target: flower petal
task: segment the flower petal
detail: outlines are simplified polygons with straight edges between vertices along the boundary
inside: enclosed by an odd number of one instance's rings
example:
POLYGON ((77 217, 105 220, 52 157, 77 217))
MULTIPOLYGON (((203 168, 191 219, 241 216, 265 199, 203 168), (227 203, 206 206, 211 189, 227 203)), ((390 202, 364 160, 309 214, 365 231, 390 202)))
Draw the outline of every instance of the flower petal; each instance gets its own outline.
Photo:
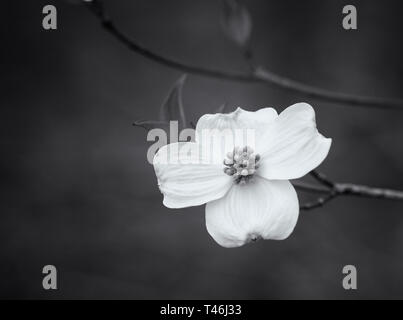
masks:
POLYGON ((206 129, 216 129, 220 130, 229 129, 254 129, 258 131, 257 134, 263 132, 268 124, 272 123, 278 116, 276 110, 272 108, 263 108, 256 111, 246 111, 241 108, 237 108, 236 110, 230 113, 226 114, 219 113, 213 114, 206 114, 201 117, 197 122, 196 131, 200 137, 201 130, 206 129))
POLYGON ((267 179, 282 180, 296 179, 303 176, 321 164, 328 154, 331 144, 331 139, 326 138, 319 133, 316 127, 315 114, 314 110, 309 104, 303 103, 299 103, 291 106, 284 110, 274 122, 269 127, 263 136, 257 142, 257 149, 261 156, 260 167, 256 173, 267 179))
POLYGON ((246 111, 238 107, 234 112, 227 114, 207 114, 201 117, 198 122, 196 128, 196 141, 200 144, 204 146, 207 151, 211 150, 212 161, 217 163, 222 161, 227 153, 233 150, 235 146, 249 146, 254 150, 257 138, 265 132, 267 126, 275 120, 278 116, 276 111, 272 108, 267 108, 261 109, 255 112, 246 111))
POLYGON ((200 205, 210 201, 218 199, 224 196, 230 188, 233 183, 231 177, 227 175, 223 172, 223 164, 213 164, 202 157, 202 153, 198 144, 191 142, 181 142, 167 145, 161 148, 154 157, 153 163, 158 182, 160 189, 164 196, 163 204, 167 207, 172 208, 180 208, 200 205))
POLYGON ((299 209, 299 205, 296 191, 289 181, 270 181, 257 176, 253 180, 244 185, 234 185, 223 198, 208 203, 206 207, 206 225, 209 233, 217 243, 224 247, 238 247, 248 242, 261 238, 265 239, 282 240, 286 238, 290 235, 294 228, 298 219, 299 209))

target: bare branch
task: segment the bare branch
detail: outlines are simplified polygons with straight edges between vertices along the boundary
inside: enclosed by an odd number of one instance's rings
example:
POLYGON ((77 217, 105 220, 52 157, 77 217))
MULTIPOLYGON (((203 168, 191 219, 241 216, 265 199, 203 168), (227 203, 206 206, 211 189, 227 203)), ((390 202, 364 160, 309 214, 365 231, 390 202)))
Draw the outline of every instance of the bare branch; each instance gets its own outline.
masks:
POLYGON ((292 183, 296 189, 306 192, 313 193, 317 193, 328 194, 329 192, 329 188, 312 184, 302 181, 292 181, 292 183))
POLYGON ((381 188, 372 187, 363 185, 359 185, 348 183, 338 183, 334 185, 338 195, 350 195, 371 198, 380 198, 394 200, 403 200, 403 191, 381 188))
POLYGON ((335 193, 330 193, 325 196, 321 197, 312 202, 308 202, 300 205, 300 210, 310 210, 318 208, 323 206, 328 202, 335 198, 338 195, 335 193))
MULTIPOLYGON (((314 98, 332 103, 345 104, 352 106, 373 107, 387 109, 398 109, 403 110, 403 100, 362 96, 357 95, 340 93, 311 86, 292 80, 280 75, 275 74, 268 70, 262 68, 254 69, 251 74, 236 73, 209 69, 191 65, 173 60, 156 53, 130 38, 117 28, 113 22, 107 15, 102 4, 101 0, 94 0, 85 4, 95 15, 101 21, 103 28, 131 50, 149 59, 166 66, 172 68, 188 73, 224 80, 252 83, 263 83, 287 90, 302 94, 307 97, 314 98)), ((248 60, 250 57, 250 50, 247 54, 248 60)))
POLYGON ((321 207, 329 201, 340 196, 355 196, 378 199, 399 200, 403 200, 403 191, 381 188, 367 186, 349 183, 337 183, 330 180, 323 174, 313 170, 310 174, 323 186, 312 185, 304 182, 297 181, 293 182, 294 186, 298 189, 307 192, 321 193, 327 195, 318 197, 315 201, 306 203, 300 206, 301 210, 309 210, 321 207))
POLYGON ((314 177, 318 182, 330 188, 334 188, 334 183, 327 178, 323 173, 320 173, 315 170, 314 170, 310 172, 310 175, 314 177))

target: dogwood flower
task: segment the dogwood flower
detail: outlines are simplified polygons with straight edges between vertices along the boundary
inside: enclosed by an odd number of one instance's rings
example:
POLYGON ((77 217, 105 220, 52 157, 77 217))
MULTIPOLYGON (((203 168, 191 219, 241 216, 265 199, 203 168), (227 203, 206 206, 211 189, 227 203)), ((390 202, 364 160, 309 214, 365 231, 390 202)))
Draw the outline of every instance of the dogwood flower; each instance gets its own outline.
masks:
MULTIPOLYGON (((321 164, 328 154, 331 144, 331 139, 326 138, 317 131, 314 109, 307 103, 298 103, 287 108, 279 116, 274 108, 264 108, 254 112, 246 111, 240 108, 229 114, 206 114, 199 119, 196 128, 196 141, 175 143, 164 146, 156 153, 153 162, 160 189, 164 196, 163 203, 167 208, 181 208, 206 204, 206 226, 209 233, 216 242, 224 247, 239 247, 251 241, 261 239, 284 240, 291 234, 297 222, 299 213, 299 203, 296 191, 289 180, 300 178, 321 164), (203 131, 210 130, 213 138, 224 130, 228 133, 245 129, 254 130, 255 136, 254 146, 241 144, 243 140, 235 137, 223 147, 223 143, 212 145, 210 140, 206 141, 202 139, 203 131), (213 157, 208 157, 201 151, 209 150, 213 157)), ((223 135, 218 140, 222 141, 223 135)))

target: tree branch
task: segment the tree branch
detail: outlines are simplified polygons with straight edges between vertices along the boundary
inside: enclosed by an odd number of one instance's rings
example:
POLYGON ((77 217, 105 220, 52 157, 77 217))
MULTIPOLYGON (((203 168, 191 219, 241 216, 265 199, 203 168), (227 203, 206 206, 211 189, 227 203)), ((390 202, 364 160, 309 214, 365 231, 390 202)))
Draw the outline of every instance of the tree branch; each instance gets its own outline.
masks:
POLYGON ((338 183, 334 185, 338 195, 350 195, 371 198, 380 198, 394 200, 403 200, 403 191, 389 189, 372 187, 367 186, 363 185, 358 185, 350 183, 338 183))
POLYGON ((298 189, 307 192, 321 193, 326 195, 319 197, 314 201, 303 204, 300 207, 301 210, 309 210, 321 207, 328 202, 333 199, 340 196, 355 196, 380 199, 399 200, 403 200, 403 191, 381 188, 367 186, 349 183, 341 183, 333 182, 324 175, 313 170, 310 174, 322 185, 320 186, 314 185, 298 181, 293 182, 293 185, 298 189))
POLYGON ((311 193, 318 193, 325 194, 329 193, 329 189, 320 185, 319 186, 302 181, 292 181, 292 183, 296 189, 306 192, 311 193))
POLYGON ((320 173, 315 170, 314 170, 310 172, 310 175, 314 177, 315 181, 316 180, 323 185, 328 187, 329 188, 334 188, 334 183, 327 178, 324 174, 320 173))
POLYGON ((306 211, 309 210, 315 209, 323 206, 328 202, 335 198, 337 194, 333 193, 329 193, 328 195, 321 197, 312 202, 308 202, 300 205, 300 210, 306 211))
POLYGON ((314 98, 332 103, 345 104, 353 106, 371 107, 387 109, 398 109, 403 110, 403 100, 362 96, 335 92, 307 85, 273 73, 268 70, 261 68, 255 68, 250 74, 236 73, 209 69, 191 65, 176 61, 156 53, 130 38, 121 31, 116 26, 106 13, 101 0, 95 0, 84 3, 91 11, 100 20, 103 28, 131 50, 151 60, 168 67, 188 73, 224 80, 253 83, 263 83, 287 90, 302 94, 307 97, 314 98))

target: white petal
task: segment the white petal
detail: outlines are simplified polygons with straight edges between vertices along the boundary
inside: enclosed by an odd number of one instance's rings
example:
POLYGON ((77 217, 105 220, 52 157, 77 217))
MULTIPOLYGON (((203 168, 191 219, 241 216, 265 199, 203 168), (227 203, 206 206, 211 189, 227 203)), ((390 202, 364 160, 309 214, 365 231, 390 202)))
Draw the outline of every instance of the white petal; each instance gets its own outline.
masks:
POLYGON ((288 237, 292 232, 298 219, 299 209, 298 199, 295 190, 289 181, 270 181, 260 177, 255 176, 253 181, 249 182, 244 185, 234 185, 228 192, 225 197, 207 204, 206 209, 206 225, 209 233, 217 243, 224 247, 238 247, 254 239, 258 238, 278 240, 282 240, 288 237))
POLYGON ((163 204, 170 208, 180 208, 200 205, 223 197, 227 192, 233 183, 232 178, 223 172, 223 164, 212 164, 205 160, 202 156, 199 145, 192 142, 182 142, 167 145, 161 148, 154 157, 153 163, 160 189, 164 196, 163 204))
POLYGON ((238 107, 234 112, 227 114, 207 114, 201 117, 198 122, 196 128, 196 141, 211 151, 214 156, 211 162, 222 162, 222 160, 229 151, 232 151, 235 146, 249 146, 255 149, 256 141, 265 131, 268 125, 274 121, 278 116, 276 111, 272 108, 267 108, 261 109, 255 112, 246 111, 238 107))
POLYGON ((319 133, 316 127, 315 114, 314 110, 309 104, 303 103, 299 103, 291 106, 284 110, 274 122, 269 127, 266 132, 258 142, 257 149, 261 156, 260 167, 256 173, 268 179, 274 179, 287 180, 300 178, 321 164, 328 154, 331 144, 331 139, 326 138, 319 133))
POLYGON ((254 129, 260 132, 264 130, 268 124, 272 123, 278 116, 276 110, 272 108, 263 108, 256 111, 248 111, 241 108, 237 108, 236 110, 230 113, 226 114, 219 113, 215 114, 205 114, 198 120, 196 128, 199 136, 202 129, 216 129, 220 130, 229 129, 254 129))

